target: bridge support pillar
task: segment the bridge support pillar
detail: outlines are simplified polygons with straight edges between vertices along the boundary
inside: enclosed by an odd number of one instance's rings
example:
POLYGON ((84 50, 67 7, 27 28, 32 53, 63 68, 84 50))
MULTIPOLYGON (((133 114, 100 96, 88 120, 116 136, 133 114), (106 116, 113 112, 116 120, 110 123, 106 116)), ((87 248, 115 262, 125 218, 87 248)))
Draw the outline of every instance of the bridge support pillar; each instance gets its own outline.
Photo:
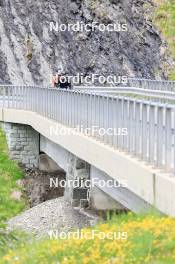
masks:
POLYGON ((111 190, 110 188, 104 191, 100 189, 98 185, 92 186, 90 189, 90 184, 92 184, 92 181, 95 177, 97 180, 101 180, 105 179, 106 180, 111 178, 107 175, 104 175, 104 173, 87 162, 79 158, 79 157, 60 146, 60 145, 56 144, 47 138, 41 135, 40 139, 41 139, 40 149, 55 161, 58 166, 65 172, 66 176, 65 189, 64 194, 65 200, 72 204, 72 206, 77 207, 86 207, 87 204, 91 209, 102 210, 122 210, 125 208, 121 204, 119 199, 115 199, 111 198, 111 192, 117 190, 111 190), (73 187, 71 184, 72 181, 75 185, 73 187), (85 186, 87 188, 81 188, 85 186), (79 178, 79 182, 77 181, 79 178))
POLYGON ((90 179, 90 165, 86 162, 80 159, 74 155, 70 153, 69 152, 68 161, 66 175, 66 186, 64 196, 67 201, 72 203, 73 206, 80 206, 85 207, 88 203, 88 198, 89 192, 88 188, 85 188, 81 186, 86 179, 90 179), (74 186, 71 186, 72 182, 74 183, 74 186))
MULTIPOLYGON (((66 186, 64 194, 65 199, 69 202, 74 206, 86 207, 87 205, 90 209, 101 210, 121 210, 125 209, 122 205, 113 199, 111 197, 101 190, 96 186, 91 186, 91 188, 87 186, 86 188, 82 187, 84 182, 87 180, 92 184, 92 180, 95 176, 99 181, 100 179, 100 173, 103 173, 86 162, 80 159, 76 156, 70 153, 69 152, 68 159, 68 163, 66 173, 66 186), (71 187, 71 183, 72 181, 75 185, 76 186, 71 187)), ((110 188, 109 191, 110 193, 110 188)))
POLYGON ((36 132, 31 126, 18 124, 14 123, 2 123, 2 128, 4 131, 6 136, 9 152, 11 159, 15 160, 28 168, 38 168, 39 150, 39 133, 36 132))

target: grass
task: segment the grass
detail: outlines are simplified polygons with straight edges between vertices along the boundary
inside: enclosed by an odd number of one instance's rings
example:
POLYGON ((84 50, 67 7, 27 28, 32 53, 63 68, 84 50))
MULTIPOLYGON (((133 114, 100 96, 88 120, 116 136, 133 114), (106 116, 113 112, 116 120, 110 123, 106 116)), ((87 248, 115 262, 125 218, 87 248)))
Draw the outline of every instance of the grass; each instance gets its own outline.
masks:
MULTIPOLYGON (((141 264, 145 263, 152 264, 150 263, 159 264, 175 264, 175 219, 154 214, 138 216, 132 213, 124 214, 113 218, 106 223, 102 223, 98 225, 93 229, 106 233, 111 232, 126 232, 128 236, 126 240, 117 239, 115 240, 105 239, 101 240, 96 235, 94 239, 90 240, 84 239, 78 239, 76 240, 72 238, 66 240, 48 239, 36 241, 35 242, 19 246, 16 250, 11 251, 4 256, 1 263, 6 264, 38 264, 40 263, 45 264, 50 263, 57 264, 55 263, 68 264, 96 264, 100 263, 109 264, 141 264)), ((89 232, 90 229, 84 229, 83 233, 89 232)))
MULTIPOLYGON (((5 136, 1 129, 0 130, 0 257, 5 254, 8 249, 9 251, 9 248, 14 248, 15 243, 19 242, 18 236, 17 232, 11 232, 9 235, 5 230, 5 222, 10 218, 18 214, 25 208, 26 204, 26 200, 23 198, 19 201, 17 201, 11 198, 11 196, 12 192, 17 190, 21 191, 21 189, 16 183, 17 180, 22 178, 23 174, 21 170, 15 162, 10 160, 8 156, 8 152, 7 147, 5 136)), ((20 241, 22 240, 24 236, 22 234, 20 237, 20 241)))
POLYGON ((19 213, 25 208, 26 204, 25 199, 21 199, 20 201, 17 201, 11 198, 11 193, 16 190, 20 190, 20 186, 17 186, 16 181, 22 178, 23 177, 23 173, 22 171, 15 162, 10 160, 8 156, 8 152, 6 143, 5 136, 1 129, 0 130, 0 223, 2 223, 11 217, 19 213))
MULTIPOLYGON (((153 1, 157 4, 156 5, 153 22, 158 28, 162 34, 163 38, 167 41, 169 48, 173 58, 175 59, 175 1, 173 0, 155 0, 153 1)), ((169 73, 169 79, 174 80, 175 80, 175 69, 171 69, 169 73)))

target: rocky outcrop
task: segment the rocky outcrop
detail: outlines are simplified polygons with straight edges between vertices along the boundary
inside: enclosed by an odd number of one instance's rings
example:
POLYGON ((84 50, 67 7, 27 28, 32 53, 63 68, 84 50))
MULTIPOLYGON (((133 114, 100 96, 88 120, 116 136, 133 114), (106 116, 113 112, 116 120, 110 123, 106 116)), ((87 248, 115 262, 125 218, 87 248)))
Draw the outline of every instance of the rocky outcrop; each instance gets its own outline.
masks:
POLYGON ((144 6, 149 1, 145 0, 73 0, 51 0, 47 1, 41 0, 34 1, 20 0, 1 0, 0 5, 0 83, 25 84, 40 84, 48 85, 50 77, 56 68, 61 66, 71 74, 82 73, 85 75, 92 73, 107 75, 111 73, 121 75, 125 75, 152 78, 164 75, 162 67, 162 62, 165 56, 160 51, 162 46, 162 42, 158 33, 147 18, 144 6), (102 32, 98 30, 87 32, 74 32, 66 31, 60 32, 50 31, 49 22, 57 22, 60 24, 76 23, 78 21, 86 24, 94 22, 107 24, 112 23, 127 23, 127 32, 102 32))

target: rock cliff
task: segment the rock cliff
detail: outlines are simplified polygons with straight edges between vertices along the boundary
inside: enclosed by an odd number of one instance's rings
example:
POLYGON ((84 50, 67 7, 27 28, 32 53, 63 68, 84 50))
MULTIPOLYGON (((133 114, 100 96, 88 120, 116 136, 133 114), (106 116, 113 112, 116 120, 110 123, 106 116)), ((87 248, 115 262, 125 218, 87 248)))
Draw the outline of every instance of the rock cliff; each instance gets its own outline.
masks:
POLYGON ((47 0, 0 0, 0 83, 24 84, 31 85, 33 84, 48 85, 50 76, 57 67, 62 67, 72 74, 80 73, 87 74, 94 73, 106 75, 112 73, 112 74, 151 78, 160 77, 165 77, 162 65, 163 60, 165 60, 162 41, 158 33, 148 18, 145 6, 150 1, 146 0, 47 0), (98 30, 87 32, 79 32, 61 31, 63 32, 50 31, 50 22, 58 22, 58 24, 74 24, 78 21, 85 24, 94 22, 106 24, 123 23, 127 23, 127 31, 123 32, 102 32, 98 30))

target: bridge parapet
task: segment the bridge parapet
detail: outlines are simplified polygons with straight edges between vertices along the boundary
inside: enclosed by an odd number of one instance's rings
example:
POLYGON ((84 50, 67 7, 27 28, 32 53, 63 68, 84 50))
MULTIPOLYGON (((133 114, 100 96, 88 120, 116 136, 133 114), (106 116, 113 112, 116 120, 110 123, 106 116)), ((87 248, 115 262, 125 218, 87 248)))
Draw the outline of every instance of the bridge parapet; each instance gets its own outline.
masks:
POLYGON ((143 89, 157 90, 168 91, 175 92, 175 81, 159 80, 155 80, 139 78, 128 78, 128 85, 132 87, 145 88, 143 89))
MULTIPOLYGON (((119 96, 114 96, 95 94, 82 91, 70 91, 58 89, 35 87, 6 86, 6 87, 0 87, 1 94, 4 94, 1 98, 1 107, 31 111, 53 120, 66 126, 76 129, 81 133, 90 136, 104 144, 108 145, 114 149, 118 149, 138 158, 149 164, 166 172, 174 174, 175 170, 175 106, 166 104, 158 103, 119 96)), ((50 133, 57 133, 51 126, 50 133)))

